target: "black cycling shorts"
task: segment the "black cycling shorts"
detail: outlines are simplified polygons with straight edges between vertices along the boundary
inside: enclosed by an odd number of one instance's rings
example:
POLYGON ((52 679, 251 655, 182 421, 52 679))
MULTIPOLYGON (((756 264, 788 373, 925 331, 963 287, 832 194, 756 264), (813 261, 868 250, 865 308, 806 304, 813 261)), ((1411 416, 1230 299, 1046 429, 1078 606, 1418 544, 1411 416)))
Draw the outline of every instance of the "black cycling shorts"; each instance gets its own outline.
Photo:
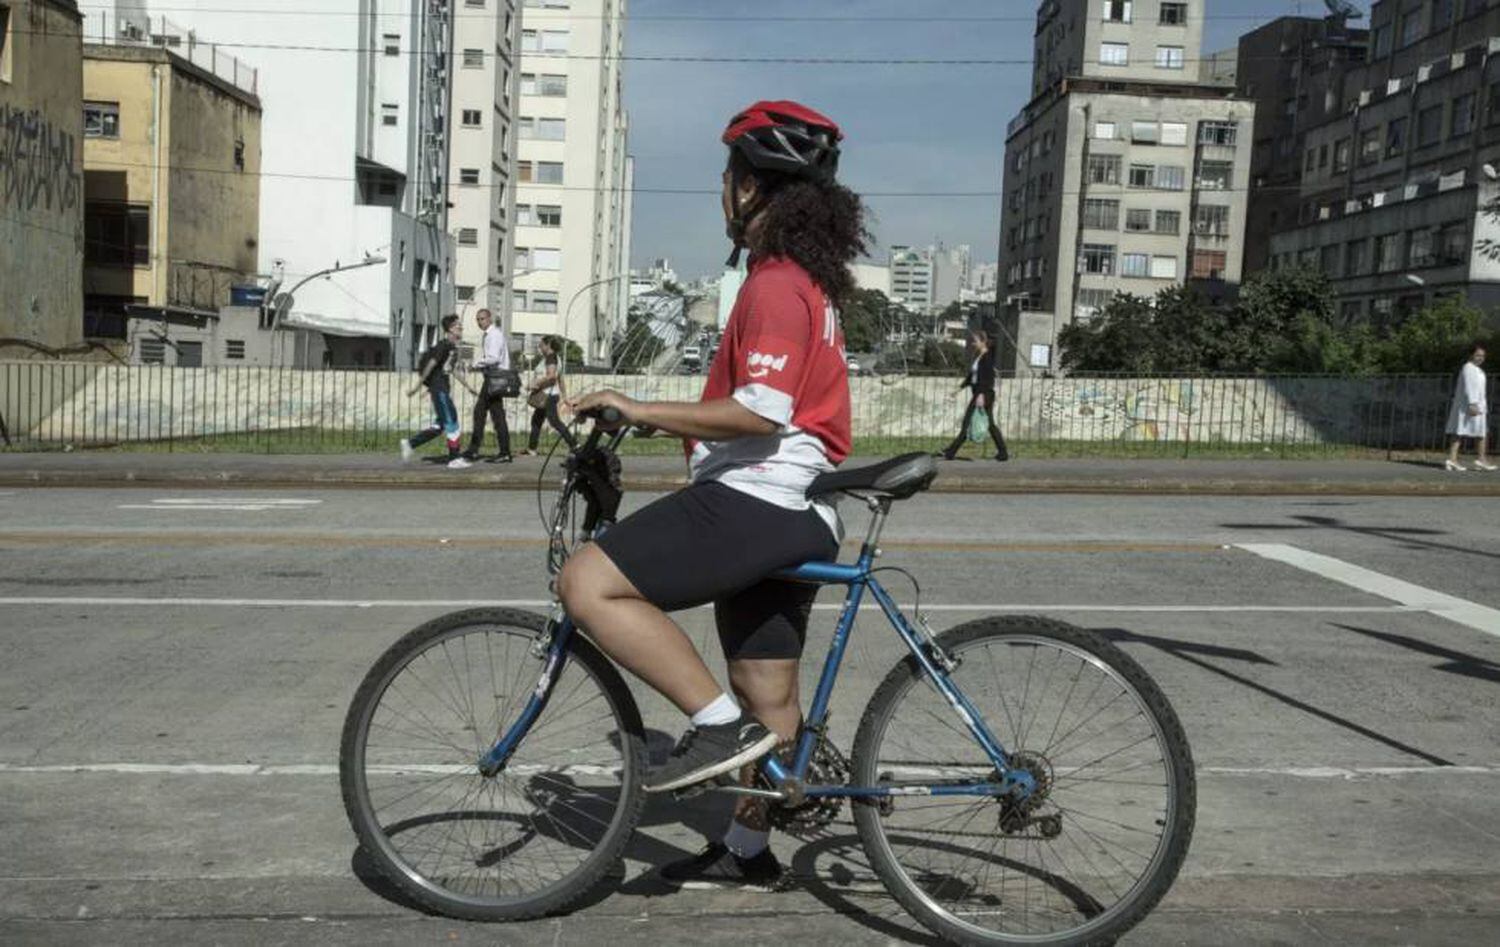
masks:
POLYGON ((813 510, 791 511, 715 482, 696 484, 652 502, 606 531, 596 544, 647 600, 668 612, 713 602, 718 631, 725 656, 730 659, 799 659, 817 586, 765 578, 774 571, 814 560, 831 561, 839 550, 827 523, 813 510))

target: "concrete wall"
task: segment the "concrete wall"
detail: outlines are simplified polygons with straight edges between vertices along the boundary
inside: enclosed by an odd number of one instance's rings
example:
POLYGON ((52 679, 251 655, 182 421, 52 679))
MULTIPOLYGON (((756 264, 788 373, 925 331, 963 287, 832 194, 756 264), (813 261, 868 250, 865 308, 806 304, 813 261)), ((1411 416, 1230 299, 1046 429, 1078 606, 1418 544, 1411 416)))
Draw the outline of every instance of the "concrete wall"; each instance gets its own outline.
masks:
MULTIPOLYGON (((996 415, 1007 436, 1022 441, 1094 441, 1257 444, 1355 444, 1373 447, 1439 445, 1453 382, 1447 375, 1395 378, 1004 378, 999 384, 996 415)), ((414 430, 428 422, 427 399, 405 395, 413 379, 406 373, 341 371, 276 371, 252 368, 107 367, 54 364, 27 367, 0 363, 0 391, 46 392, 85 371, 88 379, 72 396, 49 403, 45 417, 19 410, 6 416, 28 418, 28 423, 12 423, 13 438, 47 443, 138 440, 256 431, 304 429, 388 432, 414 430)), ((962 408, 953 377, 861 377, 850 379, 855 436, 934 438, 952 436, 962 408)), ((612 387, 633 396, 656 400, 697 400, 705 380, 700 376, 575 376, 570 377, 570 391, 612 387)), ((522 430, 531 412, 522 402, 507 401, 512 430, 522 430)), ((460 417, 467 423, 473 399, 462 387, 454 386, 460 417)))
POLYGON ((80 18, 73 0, 2 0, 10 13, 4 65, 0 80, 0 337, 13 337, 54 348, 76 344, 82 338, 82 257, 83 253, 82 98, 80 18))

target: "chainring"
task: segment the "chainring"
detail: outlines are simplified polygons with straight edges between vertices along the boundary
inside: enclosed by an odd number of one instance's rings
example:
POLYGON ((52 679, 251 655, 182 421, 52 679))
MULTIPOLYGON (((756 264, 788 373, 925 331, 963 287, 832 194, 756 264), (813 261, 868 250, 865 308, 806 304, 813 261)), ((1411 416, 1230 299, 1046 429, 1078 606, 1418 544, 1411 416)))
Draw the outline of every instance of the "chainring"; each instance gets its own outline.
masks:
MULTIPOLYGON (((778 830, 797 837, 815 835, 833 823, 842 811, 843 797, 807 797, 799 804, 775 803, 768 808, 767 816, 771 826, 778 830)), ((808 767, 805 783, 811 785, 847 785, 853 771, 846 757, 821 734, 808 767)), ((784 759, 785 764, 790 765, 790 759, 784 759)))

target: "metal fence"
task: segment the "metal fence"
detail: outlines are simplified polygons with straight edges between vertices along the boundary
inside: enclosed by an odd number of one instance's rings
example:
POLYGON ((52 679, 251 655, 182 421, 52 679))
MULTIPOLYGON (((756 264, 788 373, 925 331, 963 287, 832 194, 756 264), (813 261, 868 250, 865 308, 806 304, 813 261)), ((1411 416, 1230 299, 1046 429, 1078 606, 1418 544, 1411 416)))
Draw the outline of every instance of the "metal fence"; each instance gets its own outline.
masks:
MULTIPOLYGON (((316 370, 23 361, 0 363, 0 412, 7 450, 28 450, 129 445, 145 449, 312 453, 394 449, 396 440, 427 425, 432 412, 426 394, 408 395, 415 376, 383 370, 316 370)), ((1441 449, 1454 383, 1452 376, 1425 375, 1358 378, 1319 376, 1181 377, 1088 376, 1050 377, 1025 376, 999 380, 995 414, 1008 440, 1025 453, 1058 454, 1103 452, 1167 456, 1214 452, 1281 455, 1352 449, 1387 451, 1441 449)), ((866 454, 940 448, 957 434, 966 396, 956 377, 901 374, 851 378, 855 449, 866 454)), ((569 375, 573 391, 612 387, 639 399, 697 400, 704 382, 701 376, 569 375)), ((518 399, 506 402, 513 443, 524 437, 532 411, 518 399)), ((466 428, 473 406, 473 395, 455 383, 454 397, 466 428)))

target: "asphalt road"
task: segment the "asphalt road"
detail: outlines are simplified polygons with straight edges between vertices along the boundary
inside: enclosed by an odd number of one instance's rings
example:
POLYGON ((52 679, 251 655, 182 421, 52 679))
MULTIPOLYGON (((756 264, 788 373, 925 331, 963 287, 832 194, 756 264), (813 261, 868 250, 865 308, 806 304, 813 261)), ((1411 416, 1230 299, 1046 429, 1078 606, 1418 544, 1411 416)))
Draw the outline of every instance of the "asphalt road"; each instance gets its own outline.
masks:
MULTIPOLYGON (((342 714, 364 670, 407 628, 465 602, 539 603, 546 598, 534 497, 457 491, 0 489, 0 899, 0 942, 93 944, 726 943, 793 935, 835 945, 925 938, 878 889, 846 819, 811 843, 778 836, 774 848, 800 879, 787 894, 673 892, 653 880, 651 866, 692 851, 722 827, 726 799, 654 802, 616 880, 575 915, 510 926, 470 925, 424 916, 398 903, 357 853, 333 776, 342 714)), ((1157 677, 1189 730, 1201 788, 1197 831, 1182 877, 1161 908, 1126 940, 1138 944, 1310 943, 1475 944, 1500 935, 1500 499, 1059 497, 944 495, 902 503, 885 537, 886 563, 914 569, 937 629, 998 609, 1048 615, 1106 631, 1157 677)), ((834 702, 833 738, 846 746, 869 691, 898 657, 896 638, 871 616, 859 626, 834 702)), ((667 745, 683 725, 676 713, 637 691, 656 745, 667 745)), ((821 598, 809 646, 809 679, 833 620, 833 592, 821 598)), ((713 658, 711 615, 694 610, 681 623, 713 658)))

